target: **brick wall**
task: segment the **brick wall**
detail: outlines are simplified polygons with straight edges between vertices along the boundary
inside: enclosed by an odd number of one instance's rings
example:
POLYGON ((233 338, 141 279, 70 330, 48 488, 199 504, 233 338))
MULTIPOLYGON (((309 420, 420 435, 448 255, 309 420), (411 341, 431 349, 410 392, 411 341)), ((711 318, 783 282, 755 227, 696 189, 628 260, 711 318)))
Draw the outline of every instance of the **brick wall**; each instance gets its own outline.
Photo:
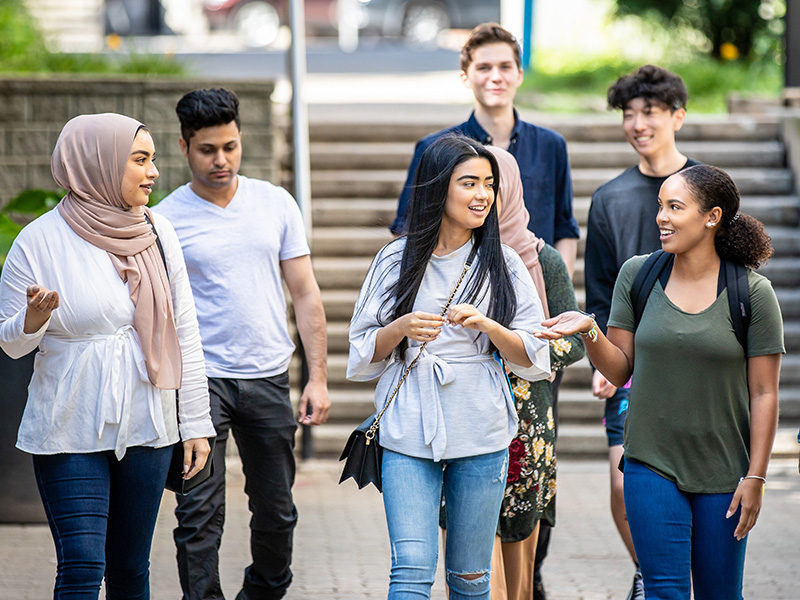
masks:
POLYGON ((243 151, 242 174, 278 182, 280 174, 276 145, 277 128, 274 124, 271 96, 274 86, 271 82, 227 82, 178 79, 90 78, 49 78, 0 79, 0 206, 26 188, 56 189, 50 171, 50 156, 63 126, 72 117, 85 113, 117 112, 133 117, 146 124, 154 137, 160 174, 156 189, 167 192, 190 180, 188 168, 178 146, 179 124, 174 109, 182 94, 197 88, 223 86, 236 92, 239 97, 243 136, 243 151))

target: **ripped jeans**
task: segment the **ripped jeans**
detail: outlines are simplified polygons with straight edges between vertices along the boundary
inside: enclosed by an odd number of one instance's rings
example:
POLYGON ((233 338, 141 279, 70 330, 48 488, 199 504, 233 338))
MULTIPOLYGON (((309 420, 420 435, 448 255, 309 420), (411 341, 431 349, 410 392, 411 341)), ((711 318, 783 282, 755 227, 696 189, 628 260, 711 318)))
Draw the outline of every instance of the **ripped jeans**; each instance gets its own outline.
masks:
POLYGON ((490 596, 490 568, 493 543, 503 494, 505 490, 508 456, 506 448, 494 453, 435 462, 431 460, 412 457, 384 449, 382 465, 383 496, 392 552, 392 564, 388 600, 417 600, 430 597, 438 558, 439 511, 443 490, 447 508, 447 529, 445 559, 446 580, 450 590, 449 600, 472 598, 488 600, 490 596))

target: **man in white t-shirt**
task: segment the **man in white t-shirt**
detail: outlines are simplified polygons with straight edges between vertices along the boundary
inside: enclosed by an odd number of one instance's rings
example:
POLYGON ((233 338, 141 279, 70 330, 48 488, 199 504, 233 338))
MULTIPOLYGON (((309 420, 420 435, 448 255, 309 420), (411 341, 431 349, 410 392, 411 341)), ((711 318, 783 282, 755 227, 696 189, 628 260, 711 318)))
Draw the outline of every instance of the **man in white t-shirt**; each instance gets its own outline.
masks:
POLYGON ((217 433, 214 476, 189 494, 178 498, 176 513, 179 522, 174 534, 184 600, 223 600, 220 583, 218 550, 222 536, 225 508, 225 448, 231 430, 243 464, 250 510, 252 564, 245 569, 243 586, 236 600, 276 600, 284 596, 293 576, 290 569, 293 532, 297 517, 291 491, 295 476, 294 437, 297 425, 289 396, 288 366, 295 348, 288 331, 282 279, 291 294, 298 329, 308 365, 309 379, 300 399, 297 422, 314 425, 326 422, 330 404, 327 387, 325 316, 298 205, 287 191, 268 182, 238 175, 242 153, 238 98, 225 89, 203 89, 187 93, 176 106, 181 125, 180 147, 190 166, 193 181, 175 190, 154 209, 170 220, 181 242, 198 314, 210 391, 212 416, 217 433))

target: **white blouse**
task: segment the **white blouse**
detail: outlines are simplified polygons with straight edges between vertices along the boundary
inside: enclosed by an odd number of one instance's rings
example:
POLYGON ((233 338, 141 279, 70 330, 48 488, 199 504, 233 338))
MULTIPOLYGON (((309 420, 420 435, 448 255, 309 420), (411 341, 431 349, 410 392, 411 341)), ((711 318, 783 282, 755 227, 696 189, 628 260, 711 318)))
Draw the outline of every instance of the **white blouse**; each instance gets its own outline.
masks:
MULTIPOLYGON (((121 459, 129 446, 163 447, 179 440, 174 390, 158 390, 148 379, 143 355, 133 324, 134 307, 127 285, 119 277, 106 251, 86 242, 74 232, 55 209, 23 228, 8 255, 0 279, 0 346, 11 358, 19 358, 39 347, 16 447, 31 454, 79 453, 112 450, 121 459), (59 293, 60 305, 37 333, 25 334, 23 330, 27 304, 26 288, 34 283, 59 293)), ((183 357, 183 378, 180 393, 180 440, 216 435, 211 419, 203 356, 194 304, 178 238, 168 220, 156 214, 153 219, 166 255, 178 337, 183 357)))
MULTIPOLYGON (((439 460, 484 454, 507 448, 517 432, 518 417, 506 375, 501 364, 492 357, 490 340, 486 334, 459 326, 444 326, 439 336, 428 344, 380 422, 379 438, 381 446, 411 456, 439 460)), ((394 298, 384 303, 398 276, 405 240, 401 238, 385 246, 375 258, 363 285, 350 326, 350 348, 347 377, 355 381, 365 381, 380 377, 375 393, 375 407, 380 410, 407 366, 419 354, 421 343, 410 340, 404 357, 395 352, 385 360, 372 362, 378 330, 392 320, 387 315, 393 308, 394 298)), ((524 367, 507 362, 512 372, 530 381, 548 378, 550 371, 548 343, 531 335, 541 325, 543 311, 531 277, 519 256, 512 249, 503 246, 505 259, 517 297, 517 312, 508 328, 521 338, 532 366, 524 367)), ((461 273, 472 246, 471 241, 447 256, 431 256, 412 309, 439 315, 461 273)), ((479 254, 458 290, 452 305, 464 302, 464 293, 471 288, 471 279, 480 260, 479 254)), ((488 310, 490 296, 487 283, 486 292, 475 305, 485 315, 488 310)))

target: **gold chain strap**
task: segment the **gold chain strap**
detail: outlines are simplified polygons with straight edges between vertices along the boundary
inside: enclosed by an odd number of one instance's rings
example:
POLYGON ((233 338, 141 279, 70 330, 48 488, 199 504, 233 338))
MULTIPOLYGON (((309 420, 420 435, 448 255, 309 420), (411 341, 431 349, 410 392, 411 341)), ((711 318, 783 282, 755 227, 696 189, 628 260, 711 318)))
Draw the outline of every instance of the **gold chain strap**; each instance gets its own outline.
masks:
MULTIPOLYGON (((397 393, 410 372, 420 358, 423 351, 427 345, 428 341, 424 341, 420 348, 419 352, 406 369, 397 385, 387 400, 384 406, 365 435, 367 446, 374 439, 379 425, 380 420, 397 393)), ((471 266, 469 259, 465 264, 462 272, 440 315, 444 317, 458 290, 467 272, 471 266)))

